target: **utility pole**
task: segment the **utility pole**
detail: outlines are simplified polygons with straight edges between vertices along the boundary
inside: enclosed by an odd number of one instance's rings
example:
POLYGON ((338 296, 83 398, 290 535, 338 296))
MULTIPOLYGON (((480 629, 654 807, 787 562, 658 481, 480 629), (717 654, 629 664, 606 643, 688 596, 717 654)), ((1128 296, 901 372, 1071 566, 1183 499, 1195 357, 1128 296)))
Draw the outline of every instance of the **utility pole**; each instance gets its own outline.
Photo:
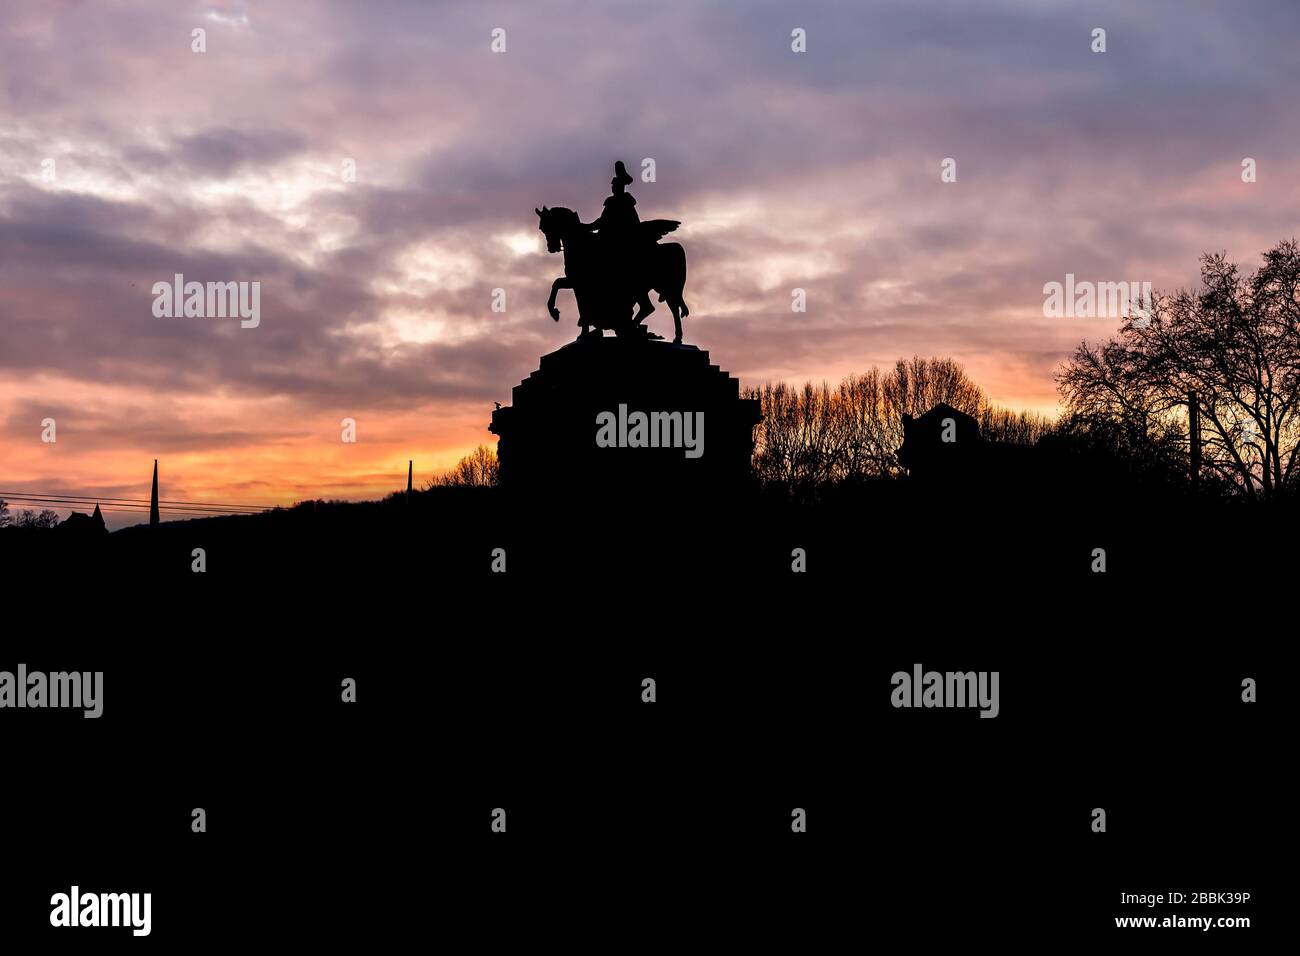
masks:
POLYGON ((411 500, 412 484, 413 460, 408 460, 408 480, 406 492, 406 504, 409 506, 411 500))

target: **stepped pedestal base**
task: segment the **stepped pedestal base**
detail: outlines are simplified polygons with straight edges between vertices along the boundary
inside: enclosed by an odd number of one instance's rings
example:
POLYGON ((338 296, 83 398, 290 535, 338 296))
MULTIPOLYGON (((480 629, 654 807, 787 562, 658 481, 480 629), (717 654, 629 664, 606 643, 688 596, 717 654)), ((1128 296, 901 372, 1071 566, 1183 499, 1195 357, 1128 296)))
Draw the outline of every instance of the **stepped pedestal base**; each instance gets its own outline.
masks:
POLYGON ((709 362, 708 353, 692 346, 604 337, 576 341, 542 357, 538 369, 513 389, 512 405, 495 410, 490 429, 498 438, 501 485, 510 489, 585 496, 651 498, 671 502, 675 497, 741 491, 750 485, 754 427, 761 418, 757 400, 739 398, 739 381, 709 362))

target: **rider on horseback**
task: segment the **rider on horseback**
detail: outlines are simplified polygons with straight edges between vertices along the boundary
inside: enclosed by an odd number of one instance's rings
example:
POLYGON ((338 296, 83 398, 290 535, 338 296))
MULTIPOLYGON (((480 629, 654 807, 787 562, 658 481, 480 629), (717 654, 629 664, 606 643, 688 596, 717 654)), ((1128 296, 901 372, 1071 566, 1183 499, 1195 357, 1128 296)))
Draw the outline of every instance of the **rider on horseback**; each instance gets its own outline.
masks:
POLYGON ((561 207, 536 209, 540 228, 546 236, 548 253, 565 253, 565 275, 553 282, 547 307, 552 319, 560 319, 554 300, 559 289, 573 288, 579 305, 580 339, 589 335, 600 336, 602 329, 612 329, 618 334, 657 338, 640 323, 654 310, 648 292, 658 290, 660 302, 667 302, 674 318, 676 344, 682 341, 681 319, 690 313, 681 295, 686 277, 685 253, 679 244, 658 242, 681 223, 675 220, 640 221, 635 209, 636 201, 625 189, 633 181, 622 161, 615 163, 615 174, 611 181, 612 194, 606 198, 602 215, 591 223, 583 223, 574 211, 561 207), (634 316, 627 314, 634 305, 637 310, 634 316))
MULTIPOLYGON (((636 200, 625 188, 635 180, 627 173, 624 162, 617 160, 611 184, 612 194, 605 199, 601 216, 585 226, 599 234, 611 285, 620 292, 636 288, 644 270, 648 247, 654 245, 668 232, 674 231, 680 222, 671 220, 656 220, 642 224, 635 209, 636 200)), ((640 303, 640 308, 632 320, 633 328, 653 338, 661 338, 646 330, 641 323, 654 308, 647 298, 640 303)))
POLYGON ((588 225, 594 230, 599 230, 602 236, 616 243, 624 242, 637 236, 640 220, 635 210, 636 200, 625 188, 635 180, 626 171, 624 163, 619 161, 615 163, 615 174, 611 181, 612 195, 604 200, 604 210, 599 218, 588 225))
POLYGON ((639 234, 640 220, 635 208, 636 200, 625 188, 635 180, 626 171, 624 163, 618 160, 615 165, 615 173, 611 181, 612 194, 604 200, 603 212, 597 219, 584 226, 599 234, 599 244, 612 291, 617 290, 616 296, 623 299, 622 291, 634 285, 636 272, 640 269, 640 255, 643 251, 639 234))

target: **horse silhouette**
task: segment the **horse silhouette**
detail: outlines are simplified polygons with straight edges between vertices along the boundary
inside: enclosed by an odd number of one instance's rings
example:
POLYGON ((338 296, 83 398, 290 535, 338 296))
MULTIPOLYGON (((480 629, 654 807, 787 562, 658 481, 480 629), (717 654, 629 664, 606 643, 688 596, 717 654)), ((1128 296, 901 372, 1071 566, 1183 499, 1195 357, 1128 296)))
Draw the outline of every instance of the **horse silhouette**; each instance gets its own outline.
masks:
POLYGON ((690 314, 682 297, 686 276, 686 256, 681 244, 657 241, 679 225, 674 220, 650 220, 638 224, 638 233, 631 248, 612 248, 572 210, 562 207, 535 209, 550 253, 564 252, 565 274, 553 282, 547 308, 554 321, 560 319, 555 299, 559 290, 567 288, 574 291, 583 336, 591 335, 591 328, 614 330, 618 336, 653 336, 641 323, 655 309, 648 296, 651 290, 658 292, 660 302, 667 302, 675 320, 675 343, 682 343, 682 319, 690 314), (639 310, 628 318, 634 304, 639 310))

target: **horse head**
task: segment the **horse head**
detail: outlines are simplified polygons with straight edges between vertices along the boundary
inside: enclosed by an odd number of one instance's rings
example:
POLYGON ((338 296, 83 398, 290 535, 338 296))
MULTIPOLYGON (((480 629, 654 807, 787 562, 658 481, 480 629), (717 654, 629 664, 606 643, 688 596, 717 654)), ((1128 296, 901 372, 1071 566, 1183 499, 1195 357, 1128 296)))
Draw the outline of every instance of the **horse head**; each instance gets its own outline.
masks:
POLYGON ((548 252, 555 253, 562 251, 562 243, 580 221, 577 213, 564 207, 549 208, 544 206, 540 209, 535 208, 535 212, 539 218, 539 229, 546 235, 548 252))

